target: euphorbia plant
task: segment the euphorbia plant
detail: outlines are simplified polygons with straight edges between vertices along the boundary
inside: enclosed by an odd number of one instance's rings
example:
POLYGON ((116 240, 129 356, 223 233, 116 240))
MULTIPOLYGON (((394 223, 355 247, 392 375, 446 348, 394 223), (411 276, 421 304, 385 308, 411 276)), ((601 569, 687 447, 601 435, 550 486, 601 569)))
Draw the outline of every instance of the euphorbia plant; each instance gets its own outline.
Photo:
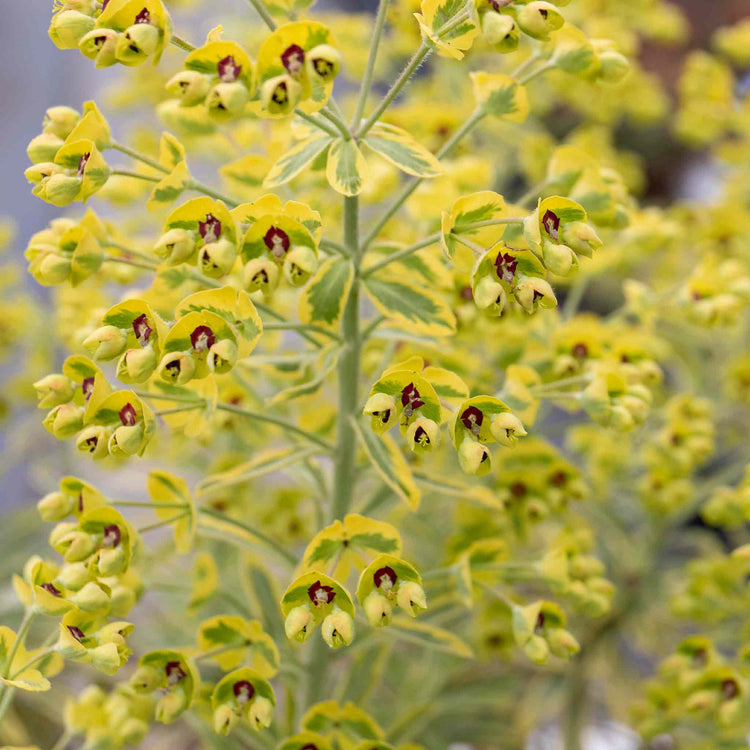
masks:
MULTIPOLYGON (((562 716, 567 748, 577 748, 592 703, 622 721, 636 689, 597 696, 585 688, 612 633, 642 644, 633 618, 659 616, 666 586, 676 586, 670 627, 643 640, 663 666, 629 719, 652 746, 744 748, 748 729, 747 552, 739 531, 731 531, 732 555, 693 560, 681 580, 663 579, 660 551, 673 549, 686 520, 702 509, 707 524, 737 528, 750 519, 746 485, 718 488, 742 475, 732 411, 747 405, 747 361, 736 359, 749 295, 746 169, 730 150, 737 139, 747 148, 748 108, 733 97, 731 68, 716 57, 694 58, 686 69, 679 131, 739 162, 720 206, 643 207, 635 199, 641 172, 634 154, 616 149, 610 134, 622 113, 658 120, 663 93, 632 59, 638 34, 679 38, 684 21, 670 5, 654 0, 624 13, 617 3, 505 0, 380 0, 375 18, 312 13, 310 0, 250 0, 251 21, 215 27, 201 45, 186 41, 192 16, 174 23, 163 0, 56 1, 48 35, 60 49, 78 49, 98 66, 136 67, 114 98, 152 103, 168 131, 118 140, 102 104, 51 107, 28 149, 33 194, 59 207, 91 200, 95 207, 54 220, 27 243, 28 270, 40 284, 61 288, 55 299, 69 353, 53 373, 37 372, 34 384, 47 431, 105 467, 126 469, 128 500, 101 482, 65 475, 37 504, 54 554, 32 556, 13 582, 24 611, 21 626, 0 628, 1 717, 18 691, 43 692, 68 661, 113 677, 67 698, 59 749, 80 735, 88 748, 145 744, 155 721, 216 748, 220 742, 297 750, 445 747, 459 741, 490 748, 520 748, 533 727, 562 716), (700 619, 713 607, 742 624, 689 640, 679 617, 700 619), (223 186, 197 180, 187 163, 204 155, 220 157, 223 186), (564 106, 580 120, 559 143, 546 126, 564 106), (134 206, 135 215, 105 220, 99 201, 134 206), (717 398, 716 374, 730 364, 733 398, 717 398), (717 108, 709 134, 701 129, 700 107, 717 108), (701 332, 705 326, 722 326, 721 341, 701 332)), ((722 32, 718 48, 730 59, 742 60, 741 28, 722 32)), ((596 667, 605 680, 622 678, 617 656, 610 652, 596 667)))

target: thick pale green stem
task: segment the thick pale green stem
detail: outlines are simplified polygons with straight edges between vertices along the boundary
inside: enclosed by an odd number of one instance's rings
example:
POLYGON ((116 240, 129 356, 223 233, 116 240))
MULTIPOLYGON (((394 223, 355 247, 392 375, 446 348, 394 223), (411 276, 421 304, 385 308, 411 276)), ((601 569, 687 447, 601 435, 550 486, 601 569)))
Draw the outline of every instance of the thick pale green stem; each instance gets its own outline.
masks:
POLYGON ((332 508, 332 519, 342 519, 350 508, 353 495, 354 466, 356 439, 350 417, 355 416, 358 406, 358 384, 360 369, 360 353, 359 268, 361 260, 358 229, 358 197, 345 197, 344 202, 344 244, 355 266, 355 277, 343 315, 342 334, 344 349, 338 365, 338 391, 337 438, 332 508))
POLYGON ((352 128, 358 128, 363 115, 371 87, 380 41, 386 18, 389 0, 380 0, 373 33, 366 70, 363 78, 355 111, 352 121, 352 128))

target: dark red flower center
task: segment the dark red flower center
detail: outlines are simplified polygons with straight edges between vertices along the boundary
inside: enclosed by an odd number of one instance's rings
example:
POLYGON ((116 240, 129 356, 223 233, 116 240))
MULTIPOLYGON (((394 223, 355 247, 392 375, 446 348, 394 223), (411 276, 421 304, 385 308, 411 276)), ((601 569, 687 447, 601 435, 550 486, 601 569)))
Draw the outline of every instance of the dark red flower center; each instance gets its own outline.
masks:
POLYGON ((149 10, 145 7, 135 16, 134 24, 150 24, 151 18, 149 10))
POLYGON ((42 588, 54 596, 59 597, 61 596, 61 592, 50 582, 41 584, 41 588, 42 588))
POLYGON ((255 688, 248 680, 242 680, 233 684, 233 691, 238 704, 242 706, 250 701, 253 697, 255 693, 255 688))
POLYGON ((84 397, 87 402, 91 396, 93 392, 94 386, 94 377, 90 377, 83 380, 81 386, 84 397))
POLYGON ((150 326, 149 321, 145 313, 133 319, 132 326, 136 338, 143 348, 149 340, 152 330, 150 326))
POLYGON ((730 678, 723 681, 721 686, 721 690, 722 696, 724 700, 730 700, 736 697, 739 691, 737 683, 735 680, 730 678))
POLYGON ((467 407, 460 416, 461 421, 467 430, 469 430, 474 435, 478 435, 483 421, 483 414, 480 409, 475 406, 467 407))
POLYGON ((119 412, 119 416, 121 423, 125 426, 134 426, 137 422, 137 414, 135 409, 132 404, 128 402, 119 412))
POLYGON ((78 510, 81 514, 84 510, 83 494, 79 493, 78 500, 78 510))
POLYGON ((317 607, 323 605, 331 603, 335 597, 336 593, 333 588, 322 584, 320 581, 317 581, 308 588, 308 595, 313 604, 317 607))
POLYGON ((550 483, 555 486, 558 487, 564 486, 567 480, 567 476, 565 472, 561 470, 558 470, 551 475, 549 479, 550 483))
POLYGON ((284 105, 288 100, 288 95, 287 86, 286 82, 282 81, 275 87, 272 96, 272 101, 279 105, 284 105))
POLYGON ((195 328, 190 337, 193 349, 197 351, 207 351, 215 342, 215 337, 211 328, 204 325, 202 325, 195 328))
POLYGON ((538 615, 536 620, 534 629, 537 634, 540 634, 544 627, 545 623, 545 617, 544 613, 540 611, 538 615))
POLYGON ((85 635, 83 631, 79 628, 75 626, 68 625, 67 628, 71 635, 80 643, 85 639, 85 635))
POLYGON ((90 436, 85 442, 89 449, 89 452, 92 453, 95 451, 98 445, 98 436, 90 436))
POLYGON ((416 409, 424 405, 424 403, 418 390, 412 382, 403 388, 401 395, 401 401, 404 411, 405 416, 410 417, 416 409))
POLYGON ((324 58, 316 58, 312 61, 313 67, 318 75, 322 78, 327 78, 333 74, 334 66, 332 62, 324 58))
POLYGON ((389 566, 385 566, 375 571, 373 576, 374 584, 378 589, 382 588, 386 591, 391 591, 397 580, 397 575, 393 569, 389 566))
POLYGON ((293 44, 284 51, 281 56, 281 61, 284 67, 291 76, 295 78, 299 77, 302 73, 305 60, 305 55, 304 51, 299 45, 293 44))
POLYGON ((290 239, 287 233, 277 227, 271 226, 264 236, 264 242, 267 247, 273 256, 278 259, 282 258, 290 248, 290 239))
POLYGON ((217 65, 217 71, 219 76, 223 82, 233 82, 238 78, 242 70, 242 66, 238 65, 232 55, 229 55, 220 60, 217 65))
POLYGON ((509 283, 513 280, 516 270, 518 262, 515 257, 507 253, 499 253, 495 260, 496 271, 498 278, 509 283))
POLYGON ((429 445, 431 441, 428 434, 425 429, 420 425, 415 432, 414 439, 415 443, 419 445, 429 445))
POLYGON ((572 355, 577 358, 584 358, 588 356, 589 351, 587 346, 585 343, 579 342, 572 349, 572 355))
POLYGON ((103 530, 103 538, 102 543, 104 547, 110 548, 114 548, 119 545, 121 538, 121 532, 119 528, 116 524, 107 525, 103 530))
POLYGON ((167 662, 165 666, 165 671, 167 678, 167 682, 170 687, 173 687, 183 680, 187 676, 181 665, 178 661, 167 662))
POLYGON ((79 159, 77 170, 77 175, 80 179, 83 177, 86 167, 91 155, 90 152, 88 152, 81 155, 79 159))
POLYGON ((199 221, 199 233, 206 244, 217 241, 221 237, 222 225, 220 220, 219 220, 210 213, 208 213, 203 221, 199 221))
POLYGON ((466 301, 473 301, 473 292, 471 286, 464 286, 459 293, 460 298, 466 301))
POLYGON ((509 488, 512 495, 517 498, 520 498, 525 496, 527 492, 527 486, 522 482, 514 482, 509 488))
POLYGON ((542 225, 549 236, 556 241, 559 239, 559 233, 560 219, 555 213, 550 210, 547 210, 542 219, 542 225))
POLYGON ((312 743, 308 743, 299 749, 302 750, 318 750, 318 747, 312 743))

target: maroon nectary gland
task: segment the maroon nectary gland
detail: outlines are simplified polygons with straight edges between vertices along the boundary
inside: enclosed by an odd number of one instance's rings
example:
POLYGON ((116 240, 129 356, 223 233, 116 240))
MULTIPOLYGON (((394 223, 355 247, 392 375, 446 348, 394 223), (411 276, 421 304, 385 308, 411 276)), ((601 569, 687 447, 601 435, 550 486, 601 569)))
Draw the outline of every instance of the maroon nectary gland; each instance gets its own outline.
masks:
POLYGON ((41 584, 41 587, 49 593, 56 597, 62 596, 61 592, 50 582, 41 584))
POLYGON ((79 493, 78 500, 78 510, 81 514, 84 510, 83 494, 79 493))
POLYGON ((403 407, 409 407, 413 410, 425 405, 418 390, 412 382, 403 388, 401 395, 401 402, 403 407))
POLYGON ((460 290, 459 295, 462 300, 469 301, 473 301, 473 292, 471 286, 465 286, 460 290))
POLYGON ((541 16, 546 20, 548 16, 548 11, 545 9, 543 9, 539 11, 541 16))
POLYGON ((77 175, 80 179, 83 177, 88 161, 91 155, 90 152, 87 152, 82 155, 79 160, 77 170, 77 175))
POLYGON ((119 527, 115 524, 107 525, 103 530, 103 546, 109 548, 114 548, 118 546, 121 540, 121 532, 119 527))
POLYGON ((393 569, 389 566, 385 566, 375 571, 373 576, 374 585, 379 588, 386 578, 390 581, 392 587, 397 580, 397 575, 393 569))
POLYGON ((542 225, 549 236, 556 241, 559 239, 559 234, 560 218, 552 211, 547 209, 542 219, 542 225))
POLYGON ((312 602, 316 607, 321 605, 323 603, 329 604, 334 600, 336 593, 333 588, 322 584, 318 580, 308 588, 308 596, 312 602), (323 602, 323 593, 325 596, 325 602, 323 602))
POLYGON ((557 487, 563 487, 567 481, 567 476, 565 472, 561 470, 558 470, 550 476, 549 481, 551 484, 557 487))
POLYGON ((228 55, 217 63, 217 71, 219 76, 223 82, 234 82, 240 75, 242 70, 242 66, 236 64, 235 58, 231 55, 228 55))
POLYGON ((151 18, 150 13, 148 9, 144 7, 135 17, 134 24, 150 24, 151 18))
POLYGON ((534 629, 537 634, 544 628, 545 622, 545 616, 543 612, 539 612, 536 620, 534 629))
POLYGON ((306 744, 299 749, 301 750, 319 750, 317 746, 312 743, 308 743, 306 744))
POLYGON ((255 694, 255 688, 248 680, 242 680, 233 684, 233 692, 238 702, 243 705, 251 700, 255 694))
POLYGON ((421 444, 424 439, 425 444, 430 444, 430 439, 423 427, 419 426, 415 432, 414 440, 416 444, 421 444))
POLYGON ((539 300, 544 298, 544 295, 540 292, 536 290, 534 290, 533 296, 533 300, 531 300, 535 303, 539 300))
POLYGON ((95 377, 90 377, 83 380, 81 386, 84 397, 87 402, 93 393, 95 377))
POLYGON ((132 327, 135 335, 141 346, 145 346, 149 339, 153 329, 151 327, 147 315, 144 313, 134 319, 132 323, 132 327))
POLYGON ((466 409, 463 412, 460 416, 461 421, 468 431, 473 431, 473 426, 481 426, 483 422, 483 414, 481 410, 475 406, 471 406, 466 409))
POLYGON ((187 675, 178 661, 167 662, 165 666, 165 671, 169 685, 174 685, 184 680, 187 675))
POLYGON ((288 101, 288 97, 287 86, 286 82, 282 81, 275 87, 272 95, 272 99, 276 104, 283 105, 288 101))
POLYGON ((67 628, 71 635, 80 643, 84 640, 86 636, 82 630, 76 626, 72 626, 68 625, 67 628))
POLYGON ((206 216, 204 221, 199 221, 198 226, 199 232, 205 243, 215 242, 221 237, 222 227, 221 221, 210 213, 209 212, 206 216))
POLYGON ((721 691, 723 700, 731 700, 738 695, 739 689, 736 681, 730 678, 723 681, 721 685, 721 691))
POLYGON ((89 448, 89 452, 92 453, 95 451, 98 445, 98 436, 92 436, 86 440, 86 444, 89 448))
POLYGON ((135 409, 132 404, 128 402, 119 412, 119 416, 121 423, 125 426, 134 426, 137 422, 137 414, 135 409))
POLYGON ((507 253, 499 253, 494 262, 496 267, 496 271, 498 278, 509 283, 512 281, 516 271, 518 263, 517 259, 513 256, 507 253))
POLYGON ((280 229, 272 225, 268 230, 264 236, 263 240, 268 249, 273 252, 280 245, 284 253, 288 252, 290 245, 290 239, 287 233, 280 229))
POLYGON ((587 345, 584 343, 578 342, 572 349, 572 355, 577 358, 584 358, 588 356, 589 351, 587 345))
POLYGON ((301 67, 305 59, 305 54, 303 49, 299 45, 293 44, 288 47, 281 55, 281 62, 289 74, 294 76, 298 75, 298 71, 294 71, 291 69, 293 58, 298 57, 300 66, 301 67))
POLYGON ((111 1, 109 0, 102 0, 102 6, 101 10, 104 11, 109 3, 111 1))
POLYGON ((521 482, 515 482, 510 485, 509 489, 511 493, 514 497, 519 498, 524 497, 527 493, 527 488, 525 484, 521 482))
POLYGON ((195 328, 190 337, 192 346, 194 350, 208 350, 215 342, 215 337, 211 328, 204 325, 202 325, 195 328))

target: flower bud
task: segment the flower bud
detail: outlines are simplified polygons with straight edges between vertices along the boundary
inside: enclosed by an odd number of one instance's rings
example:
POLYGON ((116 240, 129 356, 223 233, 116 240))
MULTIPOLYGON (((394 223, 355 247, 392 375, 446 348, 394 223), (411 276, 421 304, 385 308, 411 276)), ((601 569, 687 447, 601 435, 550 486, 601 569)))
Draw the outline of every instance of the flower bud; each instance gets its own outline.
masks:
POLYGON ((189 699, 184 690, 176 690, 165 695, 159 699, 156 705, 155 714, 156 720, 165 724, 170 723, 187 708, 189 699))
POLYGON ((166 258, 169 265, 176 265, 188 261, 194 253, 195 247, 194 233, 181 228, 173 228, 164 234, 153 248, 153 252, 158 256, 162 258, 166 258))
POLYGON ((124 573, 127 567, 127 558, 124 548, 120 545, 110 548, 104 548, 100 550, 97 561, 97 567, 101 575, 106 576, 118 575, 124 573))
POLYGON ((72 598, 73 603, 81 610, 89 612, 104 612, 109 610, 110 600, 106 592, 95 582, 89 580, 72 598))
POLYGON ((203 102, 211 86, 211 78, 194 70, 183 70, 178 73, 169 80, 166 85, 167 91, 174 96, 178 97, 184 105, 189 106, 196 105, 203 102))
POLYGON ((349 645, 354 637, 354 620, 350 615, 339 608, 334 606, 333 610, 323 621, 321 627, 322 636, 325 642, 332 648, 338 648, 343 645, 349 645))
POLYGON ((108 431, 103 427, 99 425, 91 425, 83 430, 78 436, 76 443, 77 449, 82 452, 89 453, 96 461, 109 455, 108 450, 108 431))
POLYGON ((478 308, 488 315, 498 316, 502 313, 507 299, 505 291, 501 284, 492 278, 488 276, 478 281, 473 292, 474 300, 478 308))
POLYGON ((404 581, 399 586, 397 593, 397 602, 399 607, 414 618, 420 612, 426 610, 427 606, 425 591, 416 581, 404 581))
POLYGON ((374 590, 364 599, 363 607, 369 623, 373 627, 381 627, 389 625, 391 621, 392 611, 392 606, 386 597, 382 596, 378 591, 374 590))
POLYGON ((580 651, 580 646, 578 642, 572 634, 566 630, 561 628, 553 628, 548 633, 547 638, 549 649, 553 655, 561 659, 566 660, 580 651))
POLYGON ((72 591, 79 591, 91 579, 92 575, 87 564, 82 562, 76 562, 67 564, 62 567, 58 575, 58 580, 63 587, 72 591))
POLYGON ((231 339, 221 339, 211 346, 207 358, 207 364, 210 371, 220 375, 230 371, 236 362, 238 357, 238 350, 236 345, 231 339))
POLYGON ((294 607, 286 617, 284 625, 287 638, 296 640, 300 642, 305 642, 311 635, 313 628, 313 617, 307 605, 294 607))
POLYGON ((235 243, 221 237, 218 241, 205 244, 201 249, 198 256, 198 266, 202 273, 210 278, 218 278, 230 272, 234 264, 237 254, 237 248, 235 243))
POLYGON ((218 706, 213 713, 213 723, 214 731, 221 736, 228 736, 238 723, 240 719, 240 714, 230 705, 225 703, 218 706))
POLYGON ((363 413, 372 417, 370 424, 372 430, 377 434, 383 434, 391 428, 396 420, 396 406, 395 401, 392 396, 384 393, 374 393, 368 400, 365 405, 363 413))
POLYGON ((80 191, 82 181, 80 177, 58 173, 50 176, 42 185, 42 189, 39 195, 42 199, 58 207, 65 207, 74 201, 80 191))
POLYGON ((504 412, 495 416, 490 423, 490 431, 492 435, 498 442, 507 447, 514 445, 517 441, 518 437, 522 437, 528 435, 519 418, 510 412, 504 412))
POLYGON ((586 257, 591 257, 594 251, 602 247, 603 243, 591 226, 585 222, 578 221, 564 224, 561 230, 561 238, 563 243, 571 248, 577 253, 586 257))
POLYGON ((206 96, 205 105, 209 115, 222 119, 241 115, 244 111, 249 97, 249 93, 245 85, 240 81, 218 83, 211 88, 206 96))
POLYGON ((53 15, 48 31, 49 37, 59 49, 74 49, 78 47, 81 40, 85 35, 93 30, 95 23, 95 19, 89 15, 73 9, 67 9, 53 15))
POLYGON ((322 44, 315 47, 308 52, 305 57, 305 62, 310 79, 324 84, 333 80, 339 72, 341 65, 341 55, 339 51, 330 45, 326 44, 322 44))
POLYGON ((534 312, 538 309, 548 309, 556 306, 557 301, 551 286, 545 279, 534 277, 520 277, 518 282, 513 291, 514 297, 523 310, 530 314, 534 312))
POLYGON ((56 407, 48 414, 44 421, 44 426, 57 438, 63 440, 73 436, 79 432, 83 427, 83 422, 84 408, 73 405, 64 404, 56 407))
POLYGON ((264 109, 272 115, 284 116, 292 112, 300 100, 302 93, 302 85, 289 75, 282 75, 270 79, 264 82, 260 90, 260 98, 264 109))
POLYGON ((310 277, 315 271, 317 267, 317 257, 314 251, 309 247, 305 246, 303 247, 294 247, 288 252, 284 260, 283 267, 284 276, 291 285, 296 287, 305 284, 310 277))
POLYGON ((595 421, 601 424, 606 423, 609 419, 611 407, 611 401, 605 377, 595 377, 593 381, 582 391, 580 401, 582 407, 587 414, 595 421))
POLYGON ((559 276, 567 276, 573 268, 577 268, 578 264, 577 258, 575 254, 567 245, 554 243, 546 239, 543 244, 542 251, 543 260, 545 265, 550 272, 559 276))
POLYGON ((33 383, 33 387, 37 393, 39 408, 49 408, 67 403, 72 400, 75 390, 75 383, 65 376, 61 374, 51 374, 33 383))
POLYGON ((609 419, 607 424, 616 430, 625 432, 631 430, 635 425, 634 419, 629 410, 625 406, 618 404, 612 404, 609 414, 609 419))
POLYGON ((618 83, 626 76, 630 69, 630 62, 626 57, 615 50, 612 44, 609 40, 593 40, 592 43, 600 65, 598 76, 602 82, 610 84, 618 83))
POLYGON ((120 655, 116 644, 112 643, 106 643, 89 650, 90 662, 95 669, 109 675, 115 674, 122 665, 120 655))
POLYGON ((124 617, 135 606, 137 599, 136 592, 130 587, 123 585, 117 585, 112 588, 110 600, 111 608, 111 615, 115 617, 124 617))
POLYGON ((244 267, 243 272, 243 283, 245 288, 248 292, 261 291, 268 296, 278 285, 280 274, 278 266, 269 259, 265 257, 251 259, 244 267))
POLYGON ((64 282, 69 278, 71 269, 71 260, 51 251, 43 256, 38 264, 32 273, 37 282, 44 286, 52 286, 60 284, 64 282))
POLYGON ((43 181, 54 174, 64 174, 63 168, 53 162, 42 162, 44 163, 35 164, 25 170, 24 174, 29 183, 40 186, 43 181))
POLYGON ((112 66, 117 61, 115 56, 118 40, 120 35, 116 30, 105 28, 94 28, 81 38, 78 45, 79 49, 84 56, 95 61, 98 68, 112 66))
POLYGON ((82 531, 77 530, 73 530, 58 540, 54 546, 57 551, 63 554, 65 562, 80 562, 89 558, 96 549, 97 545, 97 541, 95 537, 82 531))
POLYGON ((95 360, 109 360, 119 356, 124 353, 127 343, 127 334, 123 330, 111 325, 105 325, 95 330, 83 341, 83 345, 91 354, 95 360))
POLYGON ((56 521, 61 520, 66 517, 72 512, 75 501, 74 497, 58 491, 49 493, 39 500, 37 504, 37 509, 43 521, 56 521))
POLYGON ((463 441, 458 450, 458 456, 460 465, 463 471, 469 474, 480 475, 486 475, 491 469, 491 463, 490 454, 487 448, 482 444, 467 437, 463 441))
POLYGON ((643 424, 647 417, 650 409, 649 404, 642 399, 632 394, 628 393, 621 397, 618 401, 630 414, 635 424, 643 424))
POLYGON ((108 443, 108 451, 112 456, 119 457, 123 457, 135 455, 141 448, 143 444, 144 430, 143 422, 133 425, 124 425, 116 428, 110 437, 108 443))
POLYGON ((117 366, 117 373, 116 377, 124 383, 142 383, 149 379, 156 368, 157 364, 156 354, 154 350, 150 345, 143 348, 133 349, 129 349, 122 354, 117 366))
POLYGON ((532 635, 529 639, 522 647, 522 649, 528 658, 533 662, 540 665, 545 664, 548 659, 550 648, 546 639, 541 636, 536 635, 532 635))
POLYGON ((562 27, 565 20, 555 6, 548 2, 538 0, 522 6, 518 13, 517 20, 520 27, 525 33, 535 39, 547 40, 551 32, 562 27))
POLYGON ((171 352, 163 357, 158 367, 158 376, 163 380, 178 385, 184 385, 192 379, 196 369, 196 362, 190 354, 183 352, 171 352))
POLYGON ((270 726, 272 720, 274 707, 272 703, 265 697, 258 695, 253 701, 247 716, 248 720, 253 728, 258 731, 270 726))
POLYGON ((118 733, 118 737, 125 745, 135 747, 141 745, 147 735, 149 730, 149 726, 147 722, 141 719, 135 718, 128 718, 119 726, 118 733))
POLYGON ((155 26, 148 23, 137 23, 127 28, 119 38, 116 45, 115 56, 120 63, 129 66, 134 66, 140 64, 149 58, 157 48, 160 36, 160 30, 155 26))
POLYGON ((497 51, 503 53, 511 52, 518 47, 520 36, 520 29, 512 16, 490 11, 484 14, 482 21, 482 32, 486 41, 497 51))
POLYGON ((147 665, 141 665, 132 676, 130 680, 130 687, 138 693, 151 693, 161 685, 163 676, 163 671, 153 666, 147 665))
POLYGON ((32 139, 27 146, 27 154, 29 158, 33 163, 52 162, 65 141, 53 133, 47 133, 43 132, 32 139))
POLYGON ((406 433, 406 439, 410 446, 413 452, 430 452, 439 442, 439 426, 435 421, 425 418, 420 418, 411 423, 406 433))

